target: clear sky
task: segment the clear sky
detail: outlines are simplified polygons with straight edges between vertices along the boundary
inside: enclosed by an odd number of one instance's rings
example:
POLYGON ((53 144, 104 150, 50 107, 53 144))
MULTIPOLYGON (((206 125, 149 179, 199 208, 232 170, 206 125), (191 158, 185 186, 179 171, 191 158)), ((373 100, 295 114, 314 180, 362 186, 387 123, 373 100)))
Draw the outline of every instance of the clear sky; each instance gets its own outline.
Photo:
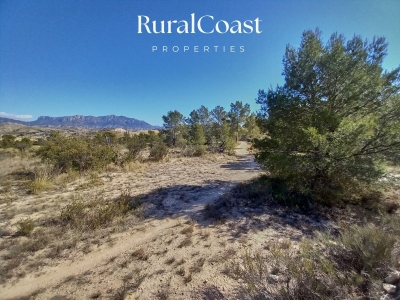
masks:
POLYGON ((55 116, 80 115, 100 116, 114 114, 145 120, 154 125, 162 125, 162 115, 175 108, 187 116, 192 110, 204 105, 212 110, 217 104, 229 109, 230 103, 239 100, 250 104, 252 110, 256 110, 255 98, 258 90, 283 83, 282 70, 282 60, 286 45, 299 46, 303 30, 319 27, 322 31, 325 42, 333 32, 343 33, 349 39, 355 34, 370 40, 375 36, 384 36, 389 44, 387 56, 383 67, 390 70, 400 65, 400 0, 358 0, 353 1, 319 0, 189 0, 30 0, 0 0, 0 117, 11 117, 32 121, 41 115, 55 116), (203 19, 204 30, 210 30, 220 19, 228 22, 260 19, 260 33, 242 34, 204 34, 200 33, 178 34, 176 30, 177 24, 173 24, 171 34, 138 33, 138 15, 145 15, 156 22, 159 31, 161 20, 187 20, 190 25, 192 12, 197 19, 205 15, 213 15, 214 21, 208 16, 203 19), (179 47, 178 53, 171 52, 174 45, 179 47), (231 46, 235 46, 235 53, 228 52, 231 46), (168 46, 168 52, 162 52, 162 46, 168 46), (210 46, 210 52, 204 52, 204 46, 210 46), (152 53, 152 46, 157 46, 158 50, 152 53), (199 46, 199 52, 194 52, 194 46, 199 46), (219 46, 218 52, 214 52, 214 46, 219 46), (189 46, 189 50, 184 52, 184 46, 189 46), (244 46, 244 52, 240 52, 240 46, 244 46), (226 53, 221 51, 225 45, 226 53))

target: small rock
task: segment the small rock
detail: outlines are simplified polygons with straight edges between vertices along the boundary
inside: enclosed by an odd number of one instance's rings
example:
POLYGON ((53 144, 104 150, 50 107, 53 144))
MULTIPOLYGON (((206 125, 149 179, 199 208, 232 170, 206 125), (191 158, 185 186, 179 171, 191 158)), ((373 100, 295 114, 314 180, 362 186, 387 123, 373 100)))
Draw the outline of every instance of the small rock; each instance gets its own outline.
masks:
POLYGON ((270 274, 268 277, 268 282, 271 283, 275 283, 279 282, 280 278, 278 275, 276 275, 270 274))
POLYGON ((400 272, 396 271, 395 271, 391 273, 384 279, 385 283, 391 284, 395 284, 399 281, 400 277, 400 272))
POLYGON ((384 291, 388 293, 389 294, 395 294, 397 289, 397 287, 395 285, 389 284, 384 283, 383 286, 384 291))

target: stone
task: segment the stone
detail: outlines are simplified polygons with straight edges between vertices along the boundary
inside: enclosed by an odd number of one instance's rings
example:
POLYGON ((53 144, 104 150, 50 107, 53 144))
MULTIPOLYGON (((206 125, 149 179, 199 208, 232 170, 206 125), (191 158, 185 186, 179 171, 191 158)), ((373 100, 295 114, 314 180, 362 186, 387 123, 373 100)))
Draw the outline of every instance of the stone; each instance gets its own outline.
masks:
POLYGON ((279 282, 280 281, 280 277, 277 275, 270 274, 268 277, 268 281, 270 284, 279 282))
POLYGON ((395 284, 399 281, 400 277, 400 272, 396 271, 392 272, 384 279, 385 283, 391 284, 395 284))
POLYGON ((384 283, 383 286, 384 291, 388 293, 389 294, 395 294, 397 289, 397 287, 395 285, 384 283))

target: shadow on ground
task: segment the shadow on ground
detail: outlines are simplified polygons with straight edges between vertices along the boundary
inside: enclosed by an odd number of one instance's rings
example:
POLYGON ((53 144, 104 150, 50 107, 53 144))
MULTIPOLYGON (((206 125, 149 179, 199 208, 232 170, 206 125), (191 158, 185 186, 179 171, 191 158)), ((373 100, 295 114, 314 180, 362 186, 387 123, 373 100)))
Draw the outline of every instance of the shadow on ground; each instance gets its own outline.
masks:
POLYGON ((221 168, 233 170, 240 170, 250 172, 256 171, 260 169, 259 164, 255 162, 254 161, 253 155, 239 155, 241 156, 237 156, 237 160, 232 162, 230 162, 221 166, 221 168))
POLYGON ((299 233, 289 237, 293 240, 298 240, 304 235, 312 234, 316 230, 334 229, 332 216, 328 210, 315 209, 303 210, 293 207, 286 207, 278 204, 272 198, 268 190, 250 190, 253 188, 252 181, 237 184, 227 181, 209 181, 205 186, 187 185, 177 185, 156 189, 149 193, 140 195, 146 206, 145 217, 157 219, 185 217, 194 220, 198 225, 206 227, 212 226, 217 227, 229 234, 234 238, 238 238, 250 231, 261 231, 270 229, 280 233, 291 231, 295 231, 299 233))

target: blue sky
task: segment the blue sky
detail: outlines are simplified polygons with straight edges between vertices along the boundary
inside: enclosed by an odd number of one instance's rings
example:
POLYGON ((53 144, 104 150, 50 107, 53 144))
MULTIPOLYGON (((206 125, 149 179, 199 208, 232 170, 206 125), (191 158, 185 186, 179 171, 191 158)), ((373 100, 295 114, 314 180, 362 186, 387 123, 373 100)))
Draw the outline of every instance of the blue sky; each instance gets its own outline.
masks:
MULTIPOLYGON (((34 120, 41 115, 60 116, 80 114, 97 116, 113 114, 126 116, 144 120, 154 125, 162 125, 162 114, 176 109, 185 115, 203 105, 211 109, 220 104, 228 109, 230 103, 238 100, 249 103, 254 111, 258 108, 254 102, 258 90, 283 83, 282 70, 282 60, 286 45, 298 46, 304 30, 320 27, 325 41, 334 32, 342 33, 349 39, 355 34, 370 40, 375 36, 385 36, 389 46, 384 68, 390 70, 400 65, 400 0, 372 1, 368 0, 348 1, 294 0, 290 1, 250 0, 189 0, 112 0, 31 0, 0 0, 0 116, 34 120), (158 34, 138 33, 138 15, 146 15, 152 20, 190 20, 192 12, 198 18, 204 15, 214 15, 214 21, 253 20, 259 17, 262 33, 240 34, 203 34, 199 32, 192 34, 158 34), (203 46, 227 48, 234 45, 236 52, 203 52, 203 46), (172 52, 172 46, 178 46, 180 50, 176 53, 172 52), (169 50, 166 54, 161 49, 166 45, 169 50), (152 53, 152 46, 157 46, 159 50, 152 53), (183 52, 183 46, 189 46, 189 51, 183 52), (199 52, 193 52, 194 46, 199 46, 199 52), (239 52, 239 46, 244 46, 245 52, 239 52)), ((207 29, 211 28, 211 19, 207 17, 203 23, 207 29)))

